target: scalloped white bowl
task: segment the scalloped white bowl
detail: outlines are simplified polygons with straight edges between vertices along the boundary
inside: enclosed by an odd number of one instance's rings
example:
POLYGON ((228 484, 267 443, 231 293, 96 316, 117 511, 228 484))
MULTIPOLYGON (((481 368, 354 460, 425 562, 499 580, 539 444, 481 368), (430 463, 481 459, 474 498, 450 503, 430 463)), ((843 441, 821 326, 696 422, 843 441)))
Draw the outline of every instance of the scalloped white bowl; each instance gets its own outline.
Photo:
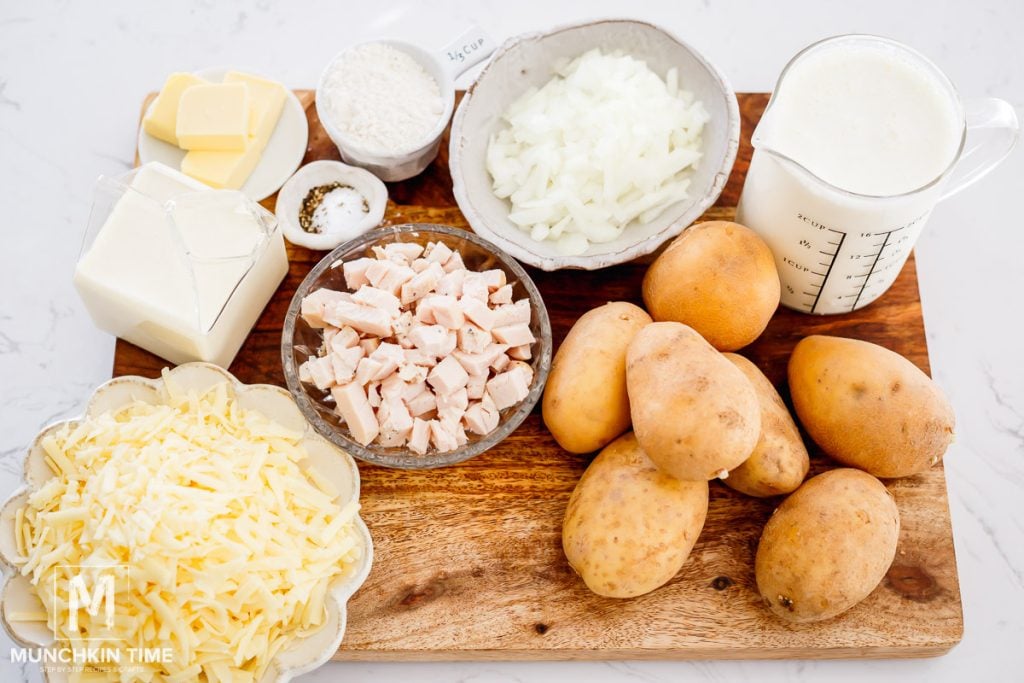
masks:
POLYGON ((720 195, 732 170, 739 144, 740 118, 737 99, 725 76, 694 49, 664 29, 642 21, 607 19, 560 27, 546 33, 532 33, 513 38, 501 46, 462 99, 452 122, 449 156, 454 195, 460 209, 474 231, 524 263, 549 271, 565 268, 596 269, 622 263, 650 253, 694 222, 720 195), (681 87, 692 92, 704 105, 711 117, 702 133, 703 160, 691 174, 690 196, 669 206, 649 224, 631 223, 615 241, 591 245, 581 256, 562 255, 551 241, 537 242, 509 220, 510 203, 493 195, 491 178, 486 168, 486 152, 491 136, 502 127, 502 114, 531 86, 540 87, 552 77, 557 62, 577 56, 597 46, 608 51, 619 49, 646 62, 662 78, 670 67, 678 67, 681 87))
MULTIPOLYGON (((44 611, 43 605, 32 591, 28 578, 16 572, 14 523, 15 511, 24 504, 29 494, 53 476, 45 462, 41 442, 44 437, 62 426, 138 400, 156 404, 162 401, 163 378, 152 380, 136 376, 126 376, 113 379, 98 387, 88 403, 84 417, 52 424, 41 431, 31 444, 25 463, 25 485, 11 496, 0 510, 0 558, 5 564, 5 582, 2 593, 2 621, 7 631, 15 641, 26 647, 44 647, 53 643, 53 635, 44 623, 11 621, 7 615, 15 612, 44 611)), ((287 390, 273 385, 245 385, 225 370, 209 363, 188 363, 170 370, 169 378, 183 389, 201 391, 224 382, 230 383, 241 406, 258 411, 280 424, 304 433, 303 444, 310 457, 301 467, 313 467, 338 489, 340 505, 358 499, 360 483, 358 469, 352 457, 324 439, 307 423, 287 390)), ((356 517, 356 527, 365 547, 362 561, 350 574, 335 579, 329 587, 327 605, 328 617, 321 628, 304 637, 295 639, 274 657, 262 681, 284 683, 323 664, 336 652, 343 638, 346 625, 347 601, 364 582, 371 568, 373 552, 371 535, 360 517, 356 517)), ((68 680, 67 673, 55 672, 46 675, 47 680, 56 683, 68 680)))

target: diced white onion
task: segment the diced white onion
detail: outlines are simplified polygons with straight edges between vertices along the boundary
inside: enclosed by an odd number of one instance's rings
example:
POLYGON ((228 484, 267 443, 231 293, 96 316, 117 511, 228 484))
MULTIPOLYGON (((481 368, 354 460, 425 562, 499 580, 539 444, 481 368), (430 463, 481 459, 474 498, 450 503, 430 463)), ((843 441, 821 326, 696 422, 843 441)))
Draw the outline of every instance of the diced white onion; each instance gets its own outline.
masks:
POLYGON ((490 139, 485 161, 496 197, 511 201, 510 220, 537 241, 554 240, 562 254, 583 254, 591 244, 616 240, 631 222, 650 223, 668 206, 686 197, 689 181, 686 173, 701 161, 701 130, 709 118, 701 102, 680 88, 679 72, 673 67, 663 80, 642 61, 620 53, 604 54, 598 49, 587 52, 556 71, 556 75, 541 88, 532 88, 510 105, 502 118, 508 125, 490 139))

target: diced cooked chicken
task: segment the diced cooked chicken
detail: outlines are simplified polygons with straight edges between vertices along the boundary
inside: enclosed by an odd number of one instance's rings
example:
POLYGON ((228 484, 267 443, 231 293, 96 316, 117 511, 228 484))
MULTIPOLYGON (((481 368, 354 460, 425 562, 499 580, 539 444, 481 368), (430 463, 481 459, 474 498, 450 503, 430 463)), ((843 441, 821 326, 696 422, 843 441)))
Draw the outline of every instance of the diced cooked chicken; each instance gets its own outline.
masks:
POLYGON ((305 363, 310 377, 315 386, 321 391, 325 391, 336 384, 333 366, 330 358, 326 357, 320 357, 322 358, 310 359, 305 363))
POLYGON ((380 345, 380 339, 376 337, 368 337, 370 338, 360 339, 359 345, 363 350, 365 355, 370 355, 380 345))
POLYGON ((357 366, 354 381, 361 386, 365 386, 372 382, 380 369, 380 363, 369 357, 365 357, 359 361, 357 366))
POLYGON ((327 348, 333 353, 341 353, 346 349, 358 346, 360 340, 359 333, 349 326, 345 326, 339 329, 333 329, 334 333, 329 340, 327 348))
POLYGON ((383 442, 388 441, 386 445, 397 446, 403 445, 410 434, 413 426, 413 418, 405 404, 398 397, 383 399, 378 414, 380 425, 380 434, 383 442))
POLYGON ((528 299, 522 299, 512 304, 501 305, 494 309, 495 313, 495 327, 499 327, 511 325, 519 323, 529 324, 532 316, 528 299))
POLYGON ((480 400, 484 395, 485 389, 488 378, 488 374, 482 374, 480 375, 470 375, 467 381, 466 389, 468 398, 472 400, 480 400))
POLYGON ((388 337, 392 334, 391 318, 387 312, 381 309, 355 302, 345 301, 340 301, 327 306, 323 316, 325 321, 336 327, 349 326, 361 333, 369 334, 379 337, 388 337))
POLYGON ((495 305, 512 304, 513 290, 512 285, 506 284, 490 294, 489 299, 490 304, 495 305))
POLYGON ((400 316, 402 302, 393 293, 368 285, 364 285, 352 295, 352 299, 357 302, 365 305, 378 308, 385 311, 391 319, 396 319, 400 316))
POLYGON ((496 410, 487 410, 482 402, 478 402, 468 408, 464 416, 464 421, 471 432, 480 435, 486 435, 496 428, 500 420, 500 413, 496 410))
POLYGON ((324 315, 327 307, 341 301, 352 299, 350 294, 324 288, 313 291, 302 300, 300 306, 300 314, 307 323, 314 328, 324 328, 329 324, 324 315))
POLYGON ((482 271, 480 275, 490 291, 495 291, 506 284, 506 277, 504 271, 497 269, 489 269, 491 270, 482 271))
POLYGON ((446 273, 438 282, 435 290, 437 294, 451 296, 458 298, 462 296, 462 287, 467 271, 463 269, 459 269, 446 273))
POLYGON ((528 324, 524 323, 516 323, 511 325, 500 327, 496 327, 491 330, 492 335, 496 341, 514 347, 526 344, 531 344, 536 341, 534 336, 531 331, 528 324))
POLYGON ((360 346, 349 347, 332 353, 326 357, 330 359, 336 383, 340 385, 348 383, 353 380, 357 367, 364 354, 363 350, 360 346))
POLYGON ((458 271, 465 270, 465 265, 460 253, 455 250, 444 265, 444 270, 449 273, 458 271))
POLYGON ((459 422, 468 407, 468 396, 466 388, 464 387, 448 394, 440 394, 436 397, 437 409, 438 415, 440 419, 455 422, 459 422))
POLYGON ((461 388, 465 387, 468 380, 468 374, 456 358, 448 355, 434 367, 428 375, 427 381, 436 391, 440 395, 449 394, 461 388))
POLYGON ((397 372, 400 365, 404 364, 405 360, 405 350, 399 345, 388 342, 381 342, 377 348, 369 357, 371 359, 377 362, 380 366, 377 372, 371 379, 376 380, 382 380, 391 375, 397 372))
POLYGON ((367 399, 372 408, 377 408, 381 405, 380 386, 380 382, 372 381, 366 385, 367 399))
POLYGON ((370 283, 365 274, 367 270, 376 260, 368 257, 364 257, 354 260, 345 262, 342 267, 346 285, 351 290, 356 290, 360 287, 370 283))
POLYGON ((435 419, 430 421, 431 435, 431 440, 437 450, 442 452, 449 451, 456 449, 459 445, 455 433, 454 426, 450 423, 435 419))
POLYGON ((483 351, 489 346, 493 339, 490 333, 479 328, 471 324, 467 324, 458 330, 458 348, 463 351, 469 353, 478 353, 483 351))
POLYGON ((443 242, 438 241, 432 243, 427 246, 423 253, 423 257, 430 261, 435 262, 443 266, 453 254, 453 250, 443 242))
POLYGON ((501 373, 490 379, 486 386, 486 392, 498 409, 502 410, 516 404, 527 396, 529 392, 529 384, 526 380, 524 373, 514 370, 510 370, 501 373))
POLYGON ((465 317, 478 327, 486 331, 491 330, 494 324, 495 316, 493 311, 486 302, 476 298, 470 297, 463 297, 458 303, 465 317))
POLYGON ((298 367, 300 380, 333 393, 337 411, 359 443, 406 448, 421 455, 433 447, 439 451, 453 450, 468 441, 467 431, 483 436, 498 427, 501 411, 524 399, 534 379, 530 364, 535 340, 529 326, 532 315, 528 299, 513 302, 513 288, 500 268, 477 272, 467 270, 461 255, 440 241, 426 245, 399 242, 372 247, 373 258, 360 258, 341 264, 349 292, 319 289, 302 299, 301 315, 310 326, 324 329, 320 357, 309 359, 298 367))
POLYGON ((509 349, 507 353, 509 357, 515 360, 524 361, 532 359, 532 344, 523 344, 525 345, 516 346, 509 349))
POLYGON ((350 383, 342 386, 333 388, 331 392, 336 404, 336 411, 344 420, 353 438, 359 443, 365 446, 374 440, 379 432, 379 424, 362 386, 355 383, 350 383))
POLYGON ((412 341, 416 348, 435 357, 440 357, 451 353, 456 345, 450 345, 451 338, 448 329, 440 325, 421 325, 413 328, 407 337, 412 341))
POLYGON ((410 450, 421 455, 425 454, 429 448, 431 432, 431 427, 429 422, 416 417, 413 421, 413 425, 410 437, 407 444, 410 450))
POLYGON ((400 295, 402 285, 414 277, 416 273, 412 268, 395 263, 389 260, 374 260, 373 264, 366 270, 366 277, 374 287, 385 290, 396 296, 400 295))
POLYGON ((472 354, 457 350, 452 352, 452 356, 459 362, 469 376, 487 375, 492 359, 487 353, 480 353, 472 354))
POLYGON ((436 410, 436 397, 431 391, 425 391, 411 399, 406 400, 406 404, 411 414, 415 416, 421 416, 432 411, 436 410))
POLYGON ((441 266, 430 261, 428 266, 418 273, 401 287, 401 305, 408 305, 423 298, 435 290, 445 274, 441 266))
POLYGON ((417 306, 417 317, 426 320, 430 320, 451 330, 458 330, 466 322, 460 302, 453 297, 442 295, 431 295, 422 299, 417 306), (426 309, 421 318, 420 311, 426 309))
POLYGON ((474 298, 479 300, 484 303, 488 302, 490 292, 486 281, 480 273, 471 272, 467 272, 463 280, 462 291, 462 298, 474 298))
POLYGON ((397 242, 386 245, 384 249, 385 258, 398 262, 403 262, 407 265, 421 256, 424 250, 423 246, 414 242, 397 242))

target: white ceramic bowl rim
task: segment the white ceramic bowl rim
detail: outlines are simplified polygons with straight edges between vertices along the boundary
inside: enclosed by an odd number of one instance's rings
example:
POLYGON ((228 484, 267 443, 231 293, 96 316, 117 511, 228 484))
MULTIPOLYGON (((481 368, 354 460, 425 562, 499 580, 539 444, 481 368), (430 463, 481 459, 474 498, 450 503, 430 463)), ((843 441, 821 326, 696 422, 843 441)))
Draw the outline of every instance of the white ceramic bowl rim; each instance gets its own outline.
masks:
MULTIPOLYGON (((363 520, 357 515, 354 524, 363 541, 365 550, 361 563, 347 576, 337 578, 329 585, 328 600, 334 604, 338 615, 337 631, 326 647, 304 656, 296 656, 302 649, 303 639, 293 640, 272 659, 266 676, 280 683, 317 668, 333 656, 340 645, 346 628, 347 612, 346 603, 365 581, 372 567, 373 555, 372 539, 363 520), (278 661, 286 657, 290 662, 285 666, 278 661)), ((72 424, 138 397, 130 392, 131 385, 158 395, 164 384, 164 378, 150 379, 138 376, 120 376, 103 383, 94 391, 82 416, 52 423, 40 431, 30 446, 24 464, 25 484, 12 494, 0 507, 3 524, 13 524, 13 514, 7 510, 13 505, 21 505, 25 497, 43 483, 32 471, 31 454, 43 452, 39 444, 46 435, 67 424, 72 424)), ((193 362, 177 366, 168 372, 168 377, 188 377, 188 373, 210 372, 228 382, 236 395, 251 395, 270 394, 271 402, 286 400, 296 409, 296 417, 302 417, 290 394, 282 387, 264 384, 246 385, 219 366, 203 362, 193 362)), ((352 500, 358 500, 360 495, 360 480, 358 468, 352 457, 322 437, 302 418, 305 425, 303 441, 314 441, 328 447, 337 454, 341 465, 349 471, 352 484, 352 500)), ((5 570, 3 580, 3 601, 7 600, 7 593, 17 575, 17 563, 7 554, 4 544, 0 544, 0 562, 5 570)), ((12 639, 25 647, 44 647, 50 643, 28 638, 3 616, 3 626, 12 639)))
POLYGON ((331 138, 342 141, 344 145, 360 155, 384 160, 399 159, 415 155, 431 146, 444 131, 452 115, 455 95, 454 82, 437 57, 427 49, 408 41, 391 38, 379 38, 352 44, 339 51, 328 63, 322 72, 317 84, 315 101, 319 119, 331 138), (445 104, 444 110, 433 128, 421 140, 411 147, 385 151, 367 149, 348 135, 344 130, 337 127, 331 119, 331 111, 324 95, 326 81, 335 66, 344 55, 357 48, 372 44, 384 44, 404 52, 418 62, 434 78, 434 74, 423 62, 428 62, 436 66, 436 70, 443 77, 438 82, 440 95, 445 104))
POLYGON ((328 232, 320 233, 308 233, 298 223, 298 212, 307 193, 315 186, 329 182, 328 177, 350 185, 365 195, 369 210, 356 229, 365 232, 379 225, 383 218, 388 200, 387 186, 377 176, 363 168, 332 160, 317 160, 303 166, 285 182, 278 195, 275 211, 278 221, 282 226, 286 239, 294 244, 316 250, 327 250, 335 248, 346 238, 342 235, 328 232))
POLYGON ((737 99, 728 79, 697 50, 668 30, 649 22, 625 18, 605 18, 561 25, 547 31, 525 33, 506 40, 496 51, 467 91, 454 115, 449 146, 449 160, 454 194, 460 209, 474 230, 489 239, 520 261, 547 271, 569 268, 593 270, 619 264, 653 252, 666 241, 676 236, 697 219, 716 201, 728 181, 739 146, 740 117, 737 99), (599 26, 608 24, 625 24, 645 27, 661 33, 689 53, 719 83, 727 108, 725 154, 714 173, 712 185, 704 196, 691 196, 685 210, 662 229, 626 248, 611 252, 572 256, 538 254, 530 249, 531 240, 525 230, 511 238, 502 230, 492 229, 486 216, 476 208, 466 189, 460 145, 463 137, 462 126, 478 85, 507 53, 521 44, 530 41, 540 41, 567 31, 599 26))

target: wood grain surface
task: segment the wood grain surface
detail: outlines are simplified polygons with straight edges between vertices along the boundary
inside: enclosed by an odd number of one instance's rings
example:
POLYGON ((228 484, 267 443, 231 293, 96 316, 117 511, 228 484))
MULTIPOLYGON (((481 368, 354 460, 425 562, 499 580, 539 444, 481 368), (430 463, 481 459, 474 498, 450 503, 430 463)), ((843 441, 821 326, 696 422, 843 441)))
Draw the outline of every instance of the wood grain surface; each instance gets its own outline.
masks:
MULTIPOLYGON (((940 655, 961 640, 963 622, 943 467, 889 484, 903 517, 898 555, 885 580, 866 600, 839 618, 822 624, 790 625, 777 620, 761 605, 754 582, 753 559, 761 528, 779 500, 754 500, 713 482, 707 523, 687 563, 672 581, 649 595, 623 601, 592 595, 570 569, 561 550, 560 529, 567 498, 591 458, 563 452, 542 426, 539 406, 518 431, 493 450, 458 466, 422 472, 390 470, 361 463, 363 515, 375 541, 375 562, 368 580, 349 604, 348 629, 338 660, 777 658, 912 657, 940 655)), ((784 368, 793 345, 804 336, 821 332, 877 342, 900 353, 928 372, 929 366, 915 266, 912 256, 891 290, 872 305, 844 316, 815 317, 780 309, 761 338, 742 352, 760 367, 787 398, 784 368)), ((631 263, 599 271, 530 272, 545 298, 557 345, 580 314, 611 299, 639 302, 644 263, 631 263)), ((290 271, 229 370, 242 381, 284 384, 279 349, 284 314, 297 285, 323 254, 289 245, 290 271)), ((440 155, 423 176, 391 185, 386 223, 427 222, 467 227, 452 196, 445 141, 440 155)), ((749 135, 768 101, 766 94, 740 94, 744 135, 733 174, 722 196, 704 218, 732 218, 750 158, 749 135)), ((155 377, 166 362, 119 339, 113 373, 155 377)), ((318 123, 311 91, 299 91, 311 124, 306 161, 339 157, 318 123)), ((813 474, 834 466, 811 443, 813 474)))

